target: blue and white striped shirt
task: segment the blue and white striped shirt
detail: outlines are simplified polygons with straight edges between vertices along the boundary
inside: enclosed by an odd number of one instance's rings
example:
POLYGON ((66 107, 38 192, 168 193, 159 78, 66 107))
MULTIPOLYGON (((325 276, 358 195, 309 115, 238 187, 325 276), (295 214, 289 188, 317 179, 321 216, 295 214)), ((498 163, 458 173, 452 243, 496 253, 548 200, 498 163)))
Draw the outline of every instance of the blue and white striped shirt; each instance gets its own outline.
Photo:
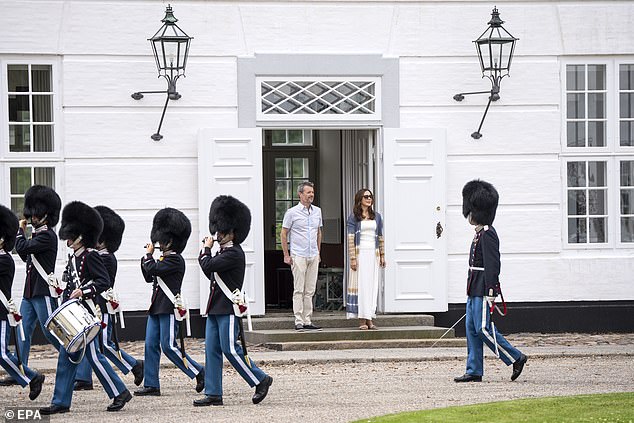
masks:
POLYGON ((288 236, 290 244, 290 251, 291 255, 308 258, 318 256, 319 252, 317 242, 317 238, 318 232, 323 225, 321 209, 319 207, 312 205, 308 208, 304 206, 300 202, 295 206, 287 210, 284 216, 282 227, 288 229, 288 236))

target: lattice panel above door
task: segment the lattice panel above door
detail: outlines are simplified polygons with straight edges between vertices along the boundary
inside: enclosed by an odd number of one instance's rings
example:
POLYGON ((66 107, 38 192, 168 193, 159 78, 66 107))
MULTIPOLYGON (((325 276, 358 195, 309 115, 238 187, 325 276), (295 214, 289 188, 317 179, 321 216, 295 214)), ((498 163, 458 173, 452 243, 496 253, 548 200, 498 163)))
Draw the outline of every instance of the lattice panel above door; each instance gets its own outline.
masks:
POLYGON ((361 77, 357 78, 301 78, 297 77, 289 78, 260 77, 256 79, 257 83, 258 115, 258 120, 278 120, 282 121, 293 120, 375 120, 380 118, 380 78, 361 77))

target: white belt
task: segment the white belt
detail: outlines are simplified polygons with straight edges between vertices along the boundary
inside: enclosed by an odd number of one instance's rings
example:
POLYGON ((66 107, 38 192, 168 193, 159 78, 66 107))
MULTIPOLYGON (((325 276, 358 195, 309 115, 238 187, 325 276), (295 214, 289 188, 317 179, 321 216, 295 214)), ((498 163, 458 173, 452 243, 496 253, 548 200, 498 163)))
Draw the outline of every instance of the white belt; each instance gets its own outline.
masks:
POLYGON ((476 271, 483 271, 486 270, 482 267, 474 267, 470 266, 469 269, 469 270, 476 271))
POLYGON ((183 316, 177 316, 176 314, 178 313, 175 309, 175 317, 180 321, 185 320, 186 322, 186 335, 191 338, 190 314, 186 304, 183 298, 178 294, 178 298, 174 295, 166 284, 161 278, 157 276, 156 278, 158 285, 161 289, 165 295, 172 303, 176 309, 183 308, 187 310, 186 314, 183 316))

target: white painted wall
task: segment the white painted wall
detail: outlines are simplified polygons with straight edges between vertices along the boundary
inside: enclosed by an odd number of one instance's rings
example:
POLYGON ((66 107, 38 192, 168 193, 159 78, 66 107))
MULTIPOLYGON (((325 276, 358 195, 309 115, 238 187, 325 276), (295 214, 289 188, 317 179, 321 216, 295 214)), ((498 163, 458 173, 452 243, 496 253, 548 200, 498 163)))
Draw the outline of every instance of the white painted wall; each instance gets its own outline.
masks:
MULTIPOLYGON (((183 210, 192 221, 193 234, 198 234, 197 135, 199 129, 238 126, 236 58, 269 53, 328 54, 379 54, 400 59, 400 127, 446 128, 447 138, 447 235, 449 302, 464 302, 465 272, 471 229, 461 216, 461 188, 467 180, 478 177, 492 181, 502 194, 496 224, 501 240, 504 287, 508 301, 634 300, 634 249, 563 250, 562 246, 561 112, 561 60, 569 56, 634 55, 634 3, 625 1, 497 1, 497 5, 509 31, 519 38, 511 78, 503 80, 500 101, 493 105, 482 130, 485 138, 474 142, 468 135, 477 128, 487 97, 469 97, 459 105, 451 99, 456 92, 488 89, 487 81, 481 81, 472 41, 483 31, 491 10, 491 1, 458 2, 450 0, 379 2, 375 1, 321 2, 256 2, 191 0, 172 4, 180 25, 193 39, 187 77, 177 83, 182 99, 169 105, 159 143, 148 138, 157 127, 164 97, 150 94, 139 102, 129 98, 133 91, 165 89, 165 81, 157 79, 148 39, 159 27, 166 4, 161 1, 110 2, 101 0, 7 0, 2 3, 4 25, 0 26, 0 59, 59 57, 61 114, 57 120, 61 130, 62 178, 58 189, 64 201, 78 200, 111 206, 124 217, 127 227, 119 255, 119 281, 125 310, 145 310, 151 292, 141 277, 139 263, 155 212, 166 205, 183 210)), ((199 302, 197 254, 198 240, 191 238, 185 253, 188 266, 184 286, 191 303, 199 302)), ((4 138, 1 142, 0 171, 4 175, 9 157, 4 138)), ((22 293, 23 268, 19 267, 13 294, 22 293)), ((8 201, 7 183, 1 183, 0 199, 8 201)))

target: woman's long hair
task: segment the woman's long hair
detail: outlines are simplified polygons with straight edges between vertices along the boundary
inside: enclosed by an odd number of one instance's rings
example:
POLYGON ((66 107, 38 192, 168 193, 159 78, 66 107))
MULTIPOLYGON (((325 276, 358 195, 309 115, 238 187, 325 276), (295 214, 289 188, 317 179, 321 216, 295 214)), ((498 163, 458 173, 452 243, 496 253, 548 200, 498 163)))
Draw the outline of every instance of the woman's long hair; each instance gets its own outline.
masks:
MULTIPOLYGON (((363 188, 356 192, 354 199, 353 213, 358 221, 363 220, 363 215, 362 202, 365 192, 369 192, 372 196, 373 195, 372 191, 366 188, 363 188)), ((375 220, 375 213, 373 209, 372 205, 368 207, 368 214, 371 220, 375 220)), ((373 197, 373 205, 374 203, 374 195, 373 197)))

